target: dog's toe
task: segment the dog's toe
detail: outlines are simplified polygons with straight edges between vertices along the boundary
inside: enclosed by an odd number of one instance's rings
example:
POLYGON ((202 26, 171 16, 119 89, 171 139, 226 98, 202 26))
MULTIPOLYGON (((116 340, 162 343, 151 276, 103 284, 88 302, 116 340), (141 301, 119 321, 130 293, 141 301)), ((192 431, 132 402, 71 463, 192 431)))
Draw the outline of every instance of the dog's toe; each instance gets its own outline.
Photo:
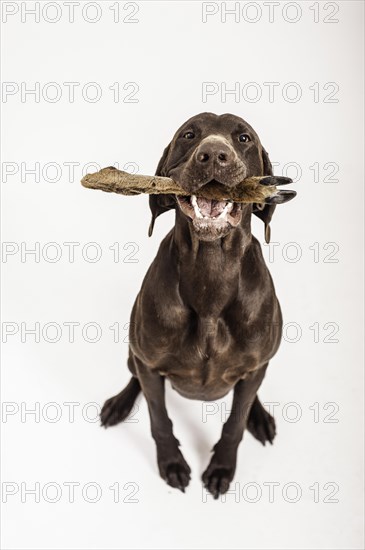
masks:
POLYGON ((259 441, 265 446, 267 440, 271 444, 272 444, 276 434, 276 428, 274 419, 268 412, 266 418, 263 418, 258 421, 253 421, 249 422, 248 427, 249 432, 259 441))
POLYGON ((111 398, 106 401, 101 410, 100 417, 100 421, 102 426, 107 427, 113 426, 126 419, 130 413, 134 403, 127 402, 123 403, 120 399, 111 398))
POLYGON ((184 457, 178 448, 175 455, 170 454, 167 456, 159 455, 158 464, 161 477, 165 480, 167 484, 184 492, 189 483, 191 470, 184 457))
POLYGON ((208 467, 204 473, 202 477, 203 482, 206 489, 213 495, 216 500, 219 496, 227 492, 229 488, 230 483, 233 477, 233 474, 230 468, 214 468, 208 467))
POLYGON ((258 182, 262 185, 269 186, 288 185, 287 184, 293 183, 293 180, 291 178, 280 176, 265 176, 258 182))
POLYGON ((169 485, 182 491, 185 492, 185 488, 188 486, 190 479, 190 467, 188 471, 182 464, 170 464, 167 468, 166 473, 166 477, 165 479, 168 484, 169 485))
POLYGON ((268 413, 268 417, 265 426, 265 430, 268 442, 269 441, 271 445, 276 435, 276 424, 274 418, 270 415, 268 413))
POLYGON ((274 419, 271 414, 267 412, 258 399, 257 399, 252 406, 248 420, 247 430, 259 441, 265 446, 267 440, 271 444, 272 444, 276 434, 276 424, 274 419))

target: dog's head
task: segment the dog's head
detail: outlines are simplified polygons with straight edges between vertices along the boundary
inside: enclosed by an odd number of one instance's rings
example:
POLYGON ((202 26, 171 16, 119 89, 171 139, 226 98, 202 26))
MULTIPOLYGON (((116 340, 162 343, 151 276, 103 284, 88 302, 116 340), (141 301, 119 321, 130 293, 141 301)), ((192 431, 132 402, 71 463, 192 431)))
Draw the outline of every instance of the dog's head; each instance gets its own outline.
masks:
MULTIPOLYGON (((211 113, 203 113, 191 118, 178 129, 171 142, 166 148, 156 170, 156 175, 170 177, 186 191, 186 196, 162 195, 151 195, 149 200, 152 213, 152 220, 149 233, 152 234, 155 217, 172 208, 178 208, 193 226, 194 231, 201 240, 213 240, 224 236, 240 224, 242 213, 242 204, 228 200, 231 189, 250 176, 272 175, 272 168, 268 155, 262 146, 257 134, 249 124, 239 117, 230 114, 218 115, 211 113), (196 197, 195 192, 203 190, 204 186, 213 182, 218 182, 227 188, 227 201, 210 200, 196 197)), ((253 211, 268 225, 276 205, 266 205, 262 211, 254 205, 253 211)))

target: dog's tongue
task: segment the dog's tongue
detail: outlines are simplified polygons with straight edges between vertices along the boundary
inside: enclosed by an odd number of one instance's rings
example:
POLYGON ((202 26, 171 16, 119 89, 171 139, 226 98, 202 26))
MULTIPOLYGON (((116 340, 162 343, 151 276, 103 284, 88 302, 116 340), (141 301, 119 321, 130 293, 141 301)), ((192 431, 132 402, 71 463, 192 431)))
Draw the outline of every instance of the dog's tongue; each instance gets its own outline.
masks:
POLYGON ((200 210, 203 216, 217 217, 223 210, 226 205, 226 201, 221 201, 202 198, 198 196, 197 201, 200 210))

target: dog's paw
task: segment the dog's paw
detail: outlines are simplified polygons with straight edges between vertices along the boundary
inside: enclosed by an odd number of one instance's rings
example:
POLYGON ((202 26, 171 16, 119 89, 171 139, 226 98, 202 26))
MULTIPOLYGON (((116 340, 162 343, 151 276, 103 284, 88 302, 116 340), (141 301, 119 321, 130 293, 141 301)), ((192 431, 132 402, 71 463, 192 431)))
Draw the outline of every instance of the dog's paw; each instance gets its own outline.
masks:
POLYGON ((100 418, 101 425, 105 427, 105 428, 113 426, 125 420, 129 415, 134 405, 134 401, 126 397, 125 399, 119 394, 111 398, 106 401, 101 409, 100 418))
POLYGON ((267 440, 271 444, 272 444, 276 434, 276 424, 274 419, 270 413, 264 408, 258 400, 254 402, 254 403, 251 409, 248 420, 247 427, 248 431, 259 441, 265 446, 267 440))
POLYGON ((230 483, 233 479, 235 470, 235 467, 222 466, 220 467, 216 465, 212 458, 212 460, 208 467, 202 476, 203 483, 206 489, 212 494, 215 499, 219 499, 219 496, 227 492, 229 488, 230 483))
POLYGON ((189 483, 191 470, 180 451, 179 450, 176 457, 168 459, 159 458, 158 463, 160 473, 161 477, 165 480, 167 484, 184 492, 189 483))
POLYGON ((131 412, 136 399, 141 390, 139 382, 137 378, 132 377, 127 386, 118 394, 112 397, 105 402, 100 414, 101 425, 106 428, 117 424, 125 420, 131 412))

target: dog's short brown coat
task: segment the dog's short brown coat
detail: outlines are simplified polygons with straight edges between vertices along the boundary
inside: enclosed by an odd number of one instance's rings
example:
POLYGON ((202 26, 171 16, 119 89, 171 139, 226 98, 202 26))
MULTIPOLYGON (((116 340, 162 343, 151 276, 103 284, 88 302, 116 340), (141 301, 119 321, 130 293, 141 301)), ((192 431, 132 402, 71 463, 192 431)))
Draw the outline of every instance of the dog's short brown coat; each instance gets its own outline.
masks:
MULTIPOLYGON (((223 427, 221 438, 215 446, 211 461, 203 475, 203 483, 215 497, 227 491, 235 472, 237 449, 246 428, 261 442, 272 441, 275 435, 275 421, 262 406, 257 395, 269 361, 277 351, 281 339, 282 317, 272 280, 263 258, 259 242, 251 233, 251 216, 256 206, 242 205, 242 222, 236 227, 227 229, 227 233, 210 240, 200 238, 190 221, 179 208, 175 196, 155 196, 149 198, 153 218, 174 207, 176 211, 176 220, 173 228, 163 240, 156 256, 145 277, 132 311, 128 366, 133 375, 129 384, 122 392, 105 403, 101 415, 102 425, 109 426, 126 419, 141 388, 148 404, 152 434, 156 442, 158 464, 161 476, 171 485, 184 490, 189 483, 190 469, 181 452, 165 407, 164 382, 167 377, 175 389, 185 397, 207 401, 218 399, 234 388, 232 413, 223 427)), ((218 115, 204 113, 189 120, 178 130, 159 163, 156 174, 171 177, 191 194, 213 177, 228 187, 234 185, 235 179, 255 175, 272 175, 270 160, 256 133, 245 121, 232 115, 218 115), (209 138, 217 135, 226 148, 227 166, 204 166, 198 162, 202 143, 213 159, 217 142, 209 138), (251 139, 245 148, 237 138, 244 133, 251 139)), ((257 213, 266 224, 270 221, 275 206, 269 205, 257 213)))

